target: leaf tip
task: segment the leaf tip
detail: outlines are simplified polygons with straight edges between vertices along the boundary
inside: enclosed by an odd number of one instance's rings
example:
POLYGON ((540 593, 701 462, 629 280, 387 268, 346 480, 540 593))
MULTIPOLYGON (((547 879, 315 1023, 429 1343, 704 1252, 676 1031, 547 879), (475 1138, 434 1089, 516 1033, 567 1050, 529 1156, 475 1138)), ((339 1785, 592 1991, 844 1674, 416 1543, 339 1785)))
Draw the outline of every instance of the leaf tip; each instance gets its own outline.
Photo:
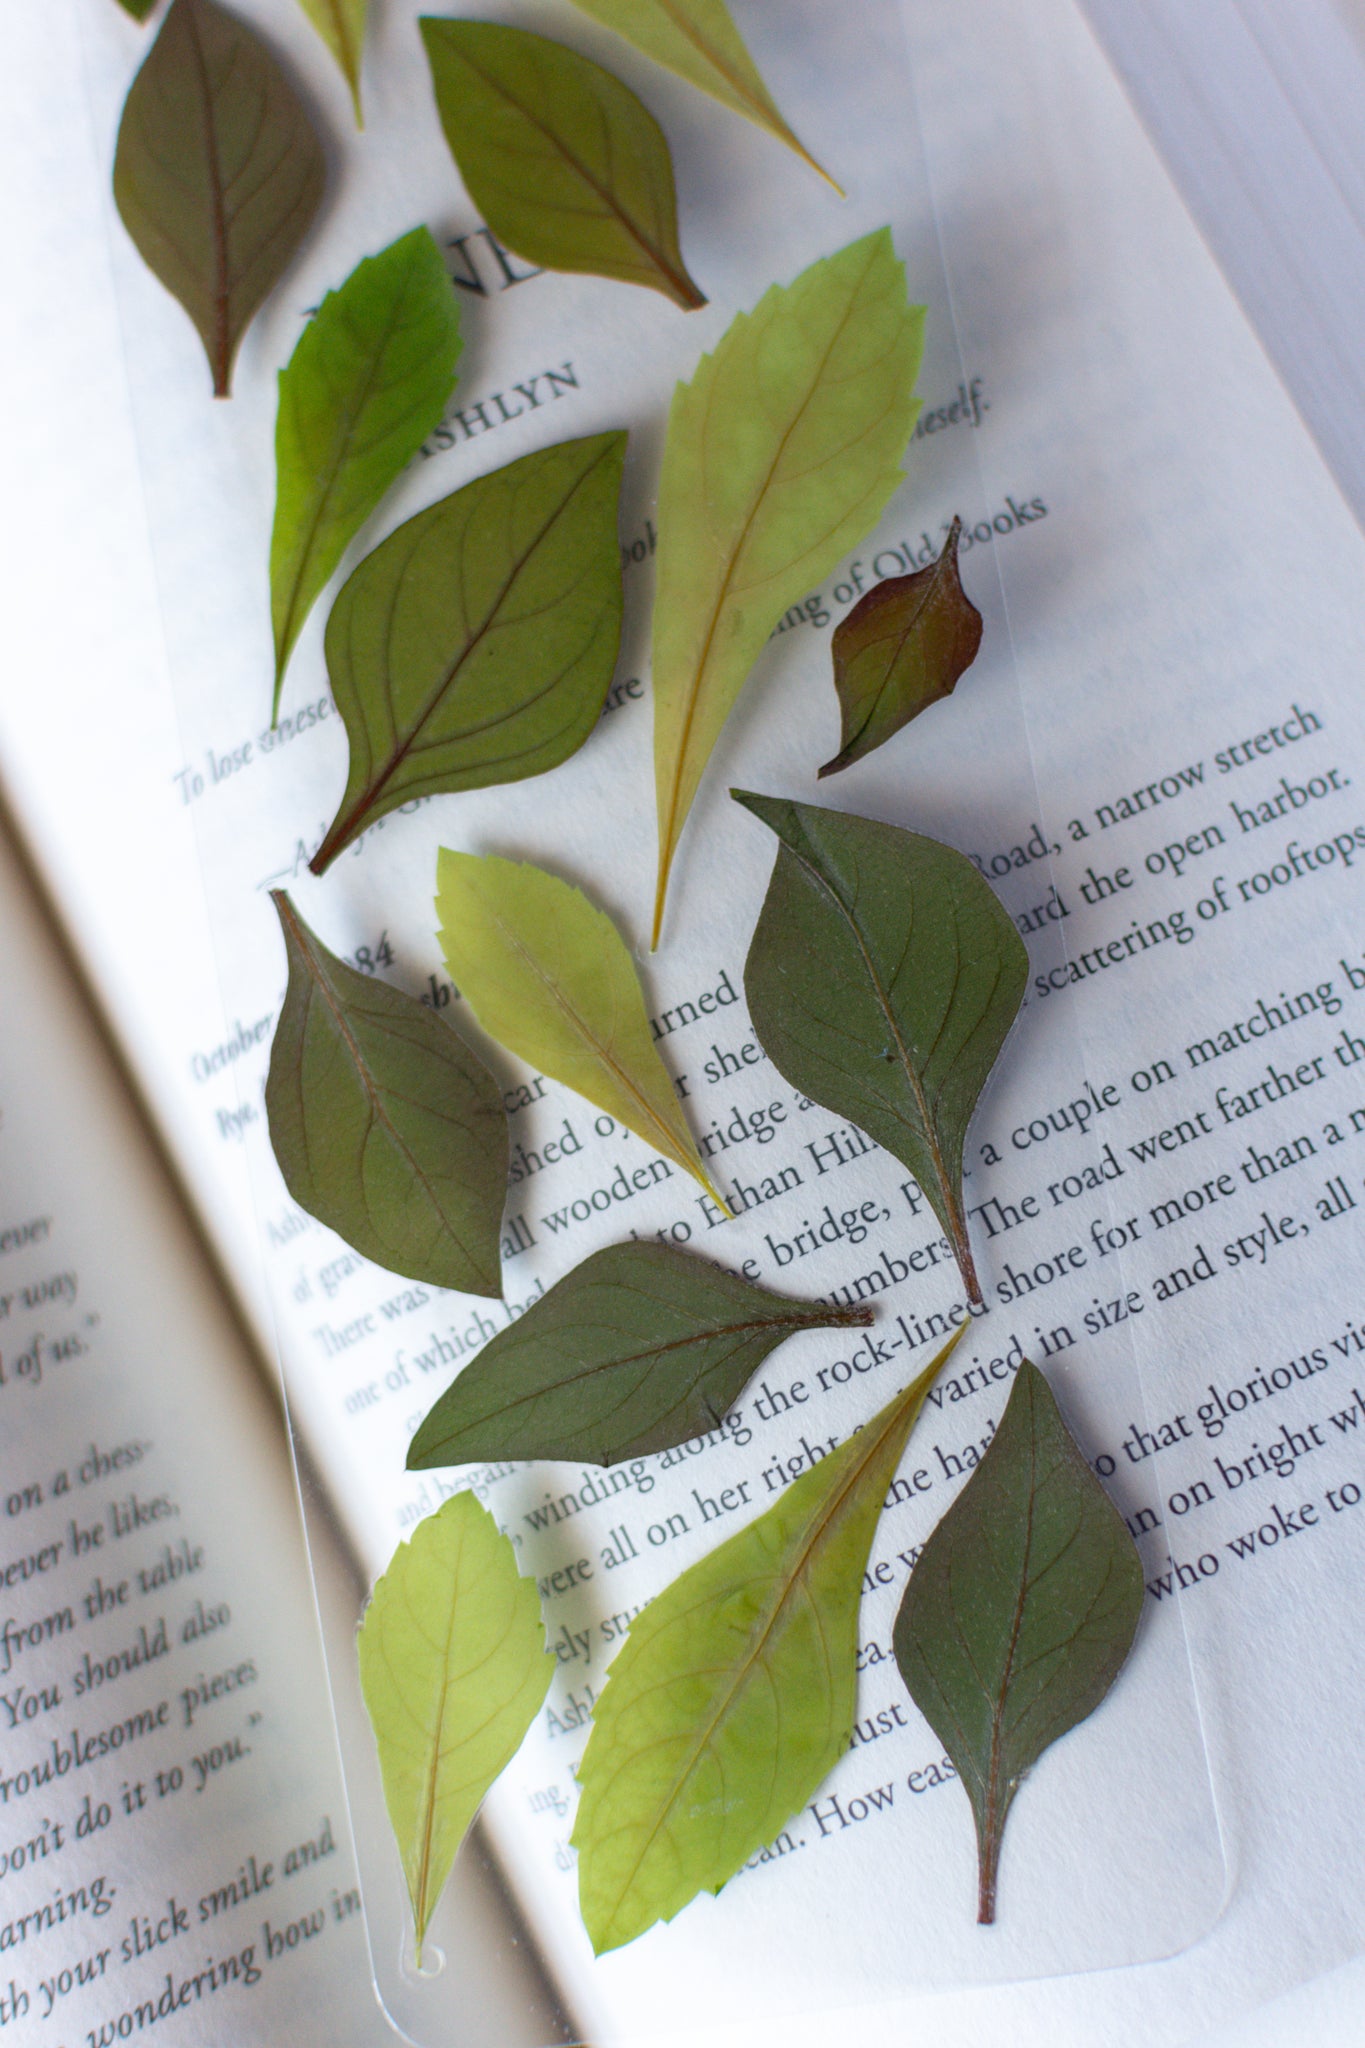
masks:
POLYGON ((771 829, 777 830, 772 814, 783 800, 769 797, 756 792, 731 787, 730 794, 733 799, 771 829))

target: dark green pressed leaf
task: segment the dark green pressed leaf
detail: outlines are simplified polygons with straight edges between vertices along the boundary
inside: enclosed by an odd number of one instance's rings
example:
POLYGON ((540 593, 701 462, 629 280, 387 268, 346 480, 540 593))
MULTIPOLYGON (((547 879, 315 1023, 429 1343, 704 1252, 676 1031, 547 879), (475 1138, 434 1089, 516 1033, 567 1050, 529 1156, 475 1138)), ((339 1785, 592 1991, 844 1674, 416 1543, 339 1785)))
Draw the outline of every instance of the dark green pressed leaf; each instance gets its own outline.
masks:
POLYGON ((363 126, 360 92, 360 71, 368 0, 300 0, 300 4, 336 60, 350 88, 357 126, 363 126))
POLYGON ((379 1755, 387 1808, 409 1888, 419 1961, 426 1927, 459 1847, 487 1790, 515 1753, 544 1699, 556 1666, 549 1652, 534 1583, 519 1573, 512 1544, 472 1494, 462 1490, 419 1524, 411 1539, 401 1544, 368 1603, 357 1639, 362 1691, 379 1755))
POLYGON ((979 1466, 934 1531, 913 1571, 894 1627, 893 1648, 905 1684, 949 1754, 973 1805, 979 1850, 978 1920, 993 1921, 999 1853, 1005 1820, 1021 1778, 1048 1747, 1090 1714, 1105 1697, 1128 1653, 1141 1613, 1144 1585, 1136 1544, 1067 1430, 1043 1374, 1024 1360, 997 1432, 979 1466))
POLYGON ((320 874, 344 847, 386 812, 417 797, 519 780, 558 766, 582 744, 598 719, 616 661, 623 607, 617 507, 627 435, 610 432, 541 449, 475 481, 406 522, 359 565, 342 588, 330 615, 325 642, 329 678, 350 742, 349 775, 341 806, 310 866, 320 874))
POLYGON ((145 23, 156 4, 156 0, 118 0, 118 4, 139 23, 145 23))
POLYGON ((293 644, 313 603, 353 537, 441 417, 454 384, 460 344, 458 307, 440 252, 428 230, 420 227, 358 265, 338 291, 327 293, 280 375, 276 438, 277 489, 270 567, 276 666, 273 718, 277 718, 282 680, 293 644))
POLYGON ((552 39, 521 29, 487 22, 424 17, 421 22, 440 119, 467 190, 490 228, 507 246, 545 268, 596 274, 662 291, 687 311, 706 303, 686 271, 680 251, 672 160, 662 130, 635 94, 609 71, 552 39))
POLYGON ((609 1465, 625 1458, 662 1451, 717 1427, 748 1379, 773 1349, 798 1330, 871 1325, 870 1309, 837 1309, 775 1295, 688 1253, 657 1243, 631 1242, 603 1249, 585 1260, 479 1352, 427 1415, 409 1446, 409 1470, 489 1460, 566 1459, 609 1465))
POLYGON ((265 1099, 272 1146, 292 1199, 363 1254, 391 1270, 442 1287, 493 1297, 501 1296, 499 1231, 506 1187, 510 1138, 500 1087, 469 1048, 427 1005, 337 960, 302 922, 285 892, 272 891, 288 955, 288 989, 271 1052, 265 1099))
POLYGON ((187 311, 204 341, 218 397, 228 395, 235 352, 248 323, 290 262, 321 201, 325 178, 324 152, 305 110, 275 58, 255 34, 213 0, 175 0, 128 95, 119 129, 113 181, 118 212, 147 264, 187 311))
POLYGON ((702 1890, 718 1891, 748 1859, 773 1841, 850 1745, 854 1713, 861 1584, 874 1531, 896 1469, 931 1384, 968 1324, 964 1323, 925 1370, 857 1433, 786 1488, 771 1508, 676 1579, 634 1619, 593 1712, 593 1731, 577 1773, 581 1798, 572 1840, 579 1853, 580 1907, 596 1953, 617 1947, 677 1912, 702 1890))
POLYGON ((835 629, 832 642, 835 684, 842 715, 841 752, 819 769, 822 778, 844 768, 875 750, 934 702, 949 695, 978 652, 983 620, 963 591, 957 566, 961 520, 955 517, 939 560, 907 576, 886 580, 867 592, 835 629))
POLYGON ((842 189, 804 147, 780 114, 739 34, 724 0, 575 0, 580 8, 624 37, 655 60, 782 141, 814 169, 842 197, 842 189))
POLYGON ((781 1073, 809 1097, 855 1122, 905 1164, 922 1187, 953 1246, 971 1302, 981 1302, 963 1210, 962 1161, 966 1130, 985 1082, 1023 999, 1028 957, 1014 923, 966 856, 921 834, 815 807, 733 790, 735 798, 771 827, 782 843, 746 964, 746 991, 755 1032, 781 1073))

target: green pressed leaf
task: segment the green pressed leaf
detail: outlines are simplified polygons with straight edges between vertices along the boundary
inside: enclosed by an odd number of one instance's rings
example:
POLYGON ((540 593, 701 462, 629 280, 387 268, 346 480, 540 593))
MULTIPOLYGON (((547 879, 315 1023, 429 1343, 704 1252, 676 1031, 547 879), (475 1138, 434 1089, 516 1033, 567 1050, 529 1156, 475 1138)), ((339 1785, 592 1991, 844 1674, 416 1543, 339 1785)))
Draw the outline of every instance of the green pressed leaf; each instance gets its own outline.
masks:
POLYGON ((289 957, 287 993, 274 1039, 265 1096, 271 1143, 290 1194, 297 1203, 367 1257, 406 1276, 463 1292, 501 1296, 499 1235, 510 1148, 501 1088, 459 1036, 422 1002, 346 965, 327 950, 301 920, 285 892, 272 890, 289 957))
POLYGON ((140 23, 145 23, 156 4, 156 0, 118 0, 118 4, 134 19, 140 23))
POLYGON ((300 5, 335 58, 351 91, 357 127, 363 127, 360 87, 361 58, 366 24, 367 0, 300 0, 300 5))
POLYGON ((512 1545, 471 1492, 453 1495, 399 1547, 367 1606, 357 1638, 362 1691, 379 1755, 387 1808, 404 1868, 414 1916, 418 1959, 427 1924, 463 1838, 487 1790, 515 1753, 548 1692, 556 1660, 546 1647, 536 1587, 519 1574, 512 1545))
POLYGON ((966 1130, 983 1087, 1021 1003, 1027 979, 1027 952, 1010 917, 972 863, 957 851, 917 833, 819 808, 734 790, 736 799, 772 828, 782 843, 746 963, 746 993, 755 1032, 781 1073, 810 1098, 852 1120, 905 1164, 922 1187, 952 1244, 971 1302, 981 1303, 963 1209, 962 1160, 966 1130))
POLYGON ((125 226, 149 267, 185 308, 204 341, 217 396, 228 396, 236 348, 254 313, 282 275, 318 209, 325 180, 324 153, 305 110, 275 58, 255 34, 213 0, 175 0, 128 94, 119 129, 114 171, 114 197, 125 226))
POLYGON ((907 576, 885 580, 864 595, 834 631, 832 642, 835 684, 842 712, 841 751, 818 771, 821 778, 843 769, 875 750, 937 700, 948 696, 977 655, 982 633, 982 617, 963 592, 957 564, 961 519, 955 516, 939 560, 907 576))
POLYGON ((790 147, 843 196, 842 189, 804 147, 782 117, 751 58, 723 0, 575 0, 581 10, 623 36, 644 53, 735 112, 746 117, 790 147))
POLYGON ((351 745, 348 780, 341 806, 310 866, 319 875, 345 846, 387 812, 418 797, 514 781, 557 767, 584 742, 600 715, 618 651, 623 602, 617 504, 627 435, 609 432, 539 450, 475 481, 406 522, 361 563, 343 586, 329 618, 324 645, 331 685, 351 745))
POLYGON ((545 268, 595 274, 660 290, 687 311, 707 303, 684 267, 679 245, 673 165, 664 133, 638 98, 611 72, 553 40, 519 28, 480 21, 422 17, 422 29, 442 126, 470 197, 494 233, 510 248, 545 268))
POLYGON ((717 1891, 756 1852, 772 1842, 849 1746, 854 1716, 860 1590, 872 1536, 902 1453, 932 1382, 963 1331, 965 1322, 925 1371, 862 1429, 790 1485, 769 1510, 680 1576, 633 1621, 593 1712, 593 1729, 577 1774, 582 1797, 572 1839, 579 1853, 580 1906, 597 1954, 625 1944, 657 1921, 671 1918, 701 1890, 717 1891))
POLYGON ((612 921, 579 890, 533 865, 440 850, 436 904, 443 952, 452 976, 487 1034, 529 1064, 578 1091, 696 1179, 726 1215, 731 1212, 706 1172, 651 1034, 642 988, 631 956, 612 921))
POLYGON ((946 1749, 972 1802, 979 1848, 978 1921, 993 1922, 999 1852, 1005 1820, 1020 1780, 1043 1752, 1100 1705, 1128 1654, 1141 1612, 1145 1584, 1136 1544, 1066 1428, 1044 1376, 1024 1360, 997 1432, 979 1465, 931 1536, 913 1570, 894 1629, 893 1648, 905 1685, 946 1749))
POLYGON ((812 265, 789 287, 770 288, 752 314, 738 316, 691 382, 677 386, 671 407, 660 489, 658 578, 652 643, 659 862, 653 941, 658 945, 670 867, 703 770, 749 671, 783 612, 818 583, 870 528, 902 479, 899 465, 919 406, 912 391, 922 353, 923 309, 907 305, 904 272, 885 228, 812 265))
POLYGON ((409 1470, 489 1460, 566 1459, 609 1465, 624 1458, 662 1451, 719 1426, 739 1392, 770 1352, 798 1330, 870 1326, 873 1312, 783 1298, 674 1247, 640 1241, 611 1246, 591 1255, 486 1345, 429 1412, 409 1446, 409 1470))
POLYGON ((439 251, 429 231, 420 227, 359 264, 338 292, 329 292, 305 329, 286 368, 280 372, 276 440, 276 501, 270 565, 276 667, 273 717, 278 718, 280 689, 291 649, 309 611, 352 538, 440 419, 450 396, 461 346, 456 298, 439 251))

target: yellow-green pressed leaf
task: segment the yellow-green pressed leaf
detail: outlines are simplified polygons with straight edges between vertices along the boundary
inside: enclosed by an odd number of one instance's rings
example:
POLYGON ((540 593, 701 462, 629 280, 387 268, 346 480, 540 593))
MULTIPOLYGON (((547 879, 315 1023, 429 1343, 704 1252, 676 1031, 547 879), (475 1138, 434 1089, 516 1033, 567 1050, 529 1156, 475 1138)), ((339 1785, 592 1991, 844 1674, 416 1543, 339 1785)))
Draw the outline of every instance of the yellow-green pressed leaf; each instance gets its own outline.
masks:
POLYGON ((387 812, 422 795, 484 787, 546 772, 568 758, 587 738, 600 715, 618 652, 623 601, 617 513, 626 433, 607 432, 542 448, 472 482, 408 520, 367 556, 345 582, 333 606, 324 638, 329 677, 350 744, 348 779, 338 811, 309 867, 319 875, 353 839, 387 812))
POLYGON ((643 991, 631 955, 611 920, 577 888, 533 865, 440 850, 436 900, 447 967, 486 1033, 532 1066, 578 1091, 695 1178, 728 1216, 729 1208, 707 1175, 650 1031, 643 991))
POLYGON ((684 266, 679 246, 672 159, 663 132, 638 97, 608 70, 549 38, 499 23, 424 17, 421 26, 442 126, 469 194, 490 228, 507 246, 545 268, 595 274, 660 290, 686 311, 706 303, 684 266))
POLYGON ((882 229, 811 265, 790 287, 771 287, 751 314, 741 314, 672 401, 660 488, 658 581, 652 637, 659 862, 653 940, 658 945, 670 867, 704 768, 749 671, 784 610, 820 582, 873 524, 901 481, 900 462, 920 405, 912 393, 922 353, 924 310, 907 304, 904 270, 894 253, 889 229, 882 229))
POLYGON ((581 10, 623 36, 637 48, 735 112, 741 114, 786 144, 842 195, 842 189, 804 147, 781 115, 748 51, 723 0, 575 0, 581 10))
POLYGON ((337 291, 327 293, 281 373, 275 441, 277 488, 269 567, 276 666, 273 718, 277 718, 284 668, 309 610, 358 530, 441 417, 452 390, 461 347, 456 297, 436 243, 427 228, 418 228, 359 264, 337 291))
POLYGON ((633 1621, 594 1710, 592 1732, 578 1773, 581 1801, 572 1839, 579 1855, 580 1906, 596 1953, 614 1949, 677 1912, 702 1890, 717 1891, 756 1852, 772 1842, 849 1746, 854 1717, 860 1588, 874 1530, 902 1452, 934 1379, 968 1324, 964 1323, 924 1371, 868 1424, 788 1487, 771 1509, 680 1576, 633 1621))
POLYGON ((360 87, 361 58, 366 24, 367 0, 300 0, 300 5, 335 58, 351 91, 357 127, 363 127, 360 87))
POLYGON ((979 1856, 978 1921, 994 1921, 998 1861, 1005 1822, 1018 1785, 1046 1749, 1096 1710, 1117 1677, 1137 1630, 1145 1594, 1142 1567, 1135 1541, 1069 1432, 1043 1374, 1027 1359, 1021 1364, 1001 1422, 982 1460, 930 1537, 911 1575, 895 1625, 892 1645, 904 1683, 952 1759, 975 1816, 979 1856))
POLYGON ((256 35, 214 0, 174 0, 127 97, 119 128, 112 186, 122 222, 150 268, 186 310, 201 335, 212 370, 215 396, 228 396, 235 350, 254 313, 283 273, 318 208, 326 179, 323 150, 305 109, 273 55, 256 35))
POLYGON ((471 1492, 452 1496, 399 1547, 367 1606, 358 1637, 361 1686, 379 1755, 387 1809, 406 1876, 415 1922, 418 1955, 434 1907, 464 1836, 489 1788, 516 1751, 546 1696, 556 1661, 547 1649, 535 1584, 519 1574, 512 1545, 471 1492))

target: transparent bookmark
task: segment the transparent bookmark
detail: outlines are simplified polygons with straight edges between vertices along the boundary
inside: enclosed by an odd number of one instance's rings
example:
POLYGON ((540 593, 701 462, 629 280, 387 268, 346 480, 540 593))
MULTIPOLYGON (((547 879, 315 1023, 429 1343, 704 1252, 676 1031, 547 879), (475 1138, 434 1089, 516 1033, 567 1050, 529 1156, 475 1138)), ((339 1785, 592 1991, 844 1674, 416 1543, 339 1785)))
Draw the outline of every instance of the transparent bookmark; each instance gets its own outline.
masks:
MULTIPOLYGON (((231 402, 212 405, 185 318, 144 273, 111 214, 110 239, 170 672, 226 1012, 251 1030, 202 1098, 247 1156, 308 1525, 335 1518, 371 1584, 418 1522, 458 1487, 476 1488, 540 1584, 557 1672, 544 1710, 490 1797, 433 1922, 422 1968, 354 1675, 355 1588, 320 1585, 377 1988, 394 2025, 425 2048, 519 2041, 701 2036, 939 1991, 1155 1960, 1199 1940, 1219 1914, 1227 1877, 1178 1594, 1148 1601, 1131 1660, 1100 1711, 1044 1757, 1010 1817, 996 1926, 977 1928, 971 1813, 888 1653, 911 1561, 988 1445, 1021 1358, 1035 1359, 1151 1562, 1153 1498, 1121 1444, 1157 1418, 1130 1317, 1108 1312, 1131 1292, 1109 1170, 1120 1111, 1068 1004, 1037 993, 1066 967, 1072 886, 1014 655, 1028 612, 1000 565, 1058 539, 1083 606, 1084 507, 1065 512, 1021 462, 1002 489, 982 456, 1063 403, 1056 362, 1043 385, 1027 351, 964 352, 956 338, 953 200, 897 5, 870 0, 849 23, 812 0, 784 0, 781 35, 752 36, 774 98, 849 195, 842 203, 794 156, 584 21, 530 5, 516 19, 567 37, 626 76, 660 115, 676 151, 687 251, 711 304, 687 317, 653 293, 533 271, 500 247, 461 196, 433 116, 413 6, 388 7, 373 40, 364 143, 350 141, 332 210, 243 343, 231 402), (873 1414, 943 1343, 962 1293, 922 1198, 897 1162, 785 1084, 757 1046, 743 1002, 744 956, 771 869, 771 846, 725 793, 730 784, 868 815, 939 837, 972 854, 1028 940, 1033 990, 970 1132, 967 1206, 986 1299, 914 1436, 874 1540, 860 1624, 862 1670, 850 1753, 747 1869, 626 1947, 595 1958, 578 1914, 573 1826, 577 1766, 613 1652, 644 1602, 873 1414), (448 491, 552 440, 626 426, 624 683, 587 746, 551 777, 405 806, 316 880, 307 868, 345 781, 346 745, 326 681, 324 596, 298 640, 273 728, 268 590, 275 376, 321 294, 419 218, 446 248, 460 297, 465 351, 450 413, 346 560, 448 491), (679 1177, 640 1176, 649 1152, 581 1099, 489 1048, 512 1117, 513 1175, 503 1241, 505 1302, 446 1294, 373 1267, 288 1201, 268 1146, 261 1089, 285 971, 269 890, 284 888, 325 944, 469 1027, 438 950, 431 900, 439 845, 533 860, 589 888, 635 945, 662 1049, 737 1215, 727 1222, 679 1177), (664 949, 644 954, 654 831, 647 678, 658 465, 671 389, 769 285, 888 221, 929 325, 920 412, 902 489, 872 535, 781 622, 721 740, 679 860, 664 949), (438 1393, 477 1351, 589 1252, 635 1233, 677 1243, 803 1297, 857 1293, 876 1307, 871 1351, 832 1331, 793 1339, 706 1440, 614 1468, 508 1465, 407 1474, 406 1445, 438 1393), (951 700, 839 778, 816 780, 837 730, 828 636, 862 594, 937 557, 955 514, 963 517, 963 581, 985 618, 983 651, 951 700)), ((933 115, 977 123, 982 151, 1012 90, 987 48, 973 53, 975 93, 933 115)), ((112 135, 124 74, 106 24, 88 56, 97 127, 112 135)), ((299 73, 326 75, 306 26, 268 23, 299 73)), ((1013 217, 1002 165, 999 233, 1013 217)))

